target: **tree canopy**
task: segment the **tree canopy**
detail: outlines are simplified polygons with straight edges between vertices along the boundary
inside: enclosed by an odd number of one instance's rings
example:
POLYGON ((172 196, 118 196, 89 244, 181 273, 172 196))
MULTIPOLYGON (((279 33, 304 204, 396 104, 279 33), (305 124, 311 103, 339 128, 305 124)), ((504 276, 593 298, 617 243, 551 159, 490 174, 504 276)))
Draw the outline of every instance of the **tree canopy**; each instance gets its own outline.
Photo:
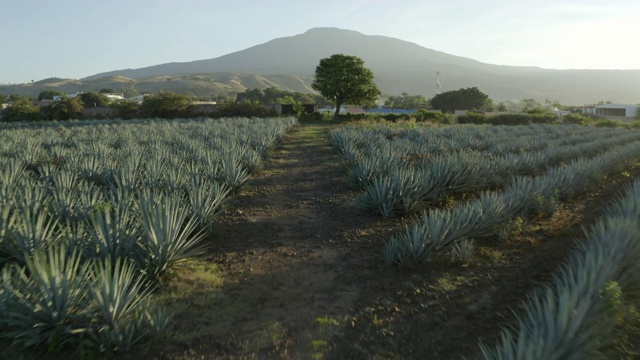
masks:
POLYGON ((311 87, 326 98, 331 100, 335 103, 336 109, 335 117, 339 114, 340 108, 343 104, 364 105, 372 105, 380 94, 380 92, 373 80, 374 76, 373 72, 364 66, 364 61, 357 56, 353 56, 341 54, 335 54, 328 58, 321 59, 319 64, 316 68, 315 77, 311 87))
POLYGON ((435 109, 450 113, 456 110, 492 110, 493 106, 493 103, 489 96, 480 91, 477 87, 473 87, 445 92, 435 95, 430 101, 431 106, 435 109))
POLYGON ((129 100, 122 100, 120 101, 115 101, 109 104, 109 107, 116 110, 117 116, 122 119, 131 119, 137 116, 139 112, 139 107, 137 102, 129 100))
POLYGON ((276 87, 270 87, 263 90, 257 88, 251 89, 247 89, 243 92, 236 95, 236 102, 241 103, 247 101, 249 101, 267 105, 287 103, 292 103, 290 99, 294 99, 295 103, 304 104, 318 103, 321 104, 329 104, 321 95, 287 91, 276 87))
POLYGON ((246 89, 244 92, 237 94, 236 98, 236 102, 243 102, 247 101, 252 102, 262 103, 264 96, 263 92, 259 89, 257 88, 253 88, 255 89, 246 89))
POLYGON ((39 93, 38 98, 39 101, 46 100, 52 100, 54 96, 60 96, 65 95, 65 93, 61 91, 55 90, 44 90, 39 93))
POLYGON ((412 109, 427 108, 428 103, 425 97, 421 95, 410 95, 404 91, 400 96, 389 96, 384 105, 385 107, 401 109, 412 109))
POLYGON ((54 102, 49 106, 43 109, 44 117, 51 120, 55 119, 62 120, 74 119, 81 118, 84 104, 79 96, 71 98, 64 96, 59 100, 54 102))
POLYGON ((20 97, 12 96, 12 101, 9 105, 2 113, 2 121, 15 121, 36 120, 39 115, 39 110, 37 106, 33 103, 33 99, 30 97, 20 97))
POLYGON ((85 105, 87 107, 98 107, 109 106, 110 100, 104 93, 92 92, 86 92, 78 95, 85 105))
POLYGON ((167 91, 161 91, 157 93, 145 96, 141 106, 141 110, 144 115, 152 117, 167 118, 174 118, 184 116, 191 105, 191 100, 185 95, 167 91))

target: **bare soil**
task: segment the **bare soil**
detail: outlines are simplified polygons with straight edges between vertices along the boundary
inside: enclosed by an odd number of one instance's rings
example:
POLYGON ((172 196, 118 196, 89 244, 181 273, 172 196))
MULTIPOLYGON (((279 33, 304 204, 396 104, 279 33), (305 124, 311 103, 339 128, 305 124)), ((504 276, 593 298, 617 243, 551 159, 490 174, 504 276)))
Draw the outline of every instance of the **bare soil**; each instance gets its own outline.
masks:
POLYGON ((513 323, 528 293, 551 278, 582 236, 582 227, 594 221, 631 178, 623 176, 612 177, 607 184, 562 207, 552 218, 532 220, 523 232, 515 234, 506 241, 495 238, 477 239, 478 254, 466 265, 443 258, 412 266, 395 267, 384 264, 381 254, 385 241, 411 221, 411 217, 386 219, 355 209, 353 202, 361 192, 349 182, 344 164, 328 140, 329 126, 325 124, 303 124, 288 135, 266 161, 264 169, 253 177, 218 219, 216 234, 209 239, 210 247, 206 258, 188 264, 163 286, 160 295, 167 307, 176 313, 174 331, 158 343, 150 343, 133 357, 157 359, 368 359, 375 358, 420 359, 455 359, 477 355, 479 341, 492 345, 498 338, 502 327, 513 323))

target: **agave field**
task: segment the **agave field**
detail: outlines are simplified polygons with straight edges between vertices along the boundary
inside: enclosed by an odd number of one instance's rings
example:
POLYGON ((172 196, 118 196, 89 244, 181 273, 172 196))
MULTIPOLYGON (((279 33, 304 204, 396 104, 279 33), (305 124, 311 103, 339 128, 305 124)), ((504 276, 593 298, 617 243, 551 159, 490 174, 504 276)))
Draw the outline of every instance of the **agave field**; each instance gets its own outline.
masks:
POLYGON ((350 171, 350 177, 365 191, 359 200, 359 206, 387 217, 396 214, 412 213, 451 195, 504 186, 516 176, 532 176, 542 174, 548 169, 581 157, 593 156, 605 150, 632 142, 640 139, 640 132, 629 133, 623 130, 591 128, 574 126, 547 126, 535 125, 523 127, 483 127, 479 126, 405 129, 399 130, 383 127, 375 129, 345 128, 332 132, 332 143, 344 156, 350 171))
POLYGON ((0 336, 20 347, 43 346, 51 351, 80 345, 104 352, 124 350, 151 334, 162 332, 170 325, 170 315, 154 304, 152 291, 162 276, 178 261, 197 255, 203 248, 203 240, 212 230, 212 221, 223 209, 228 198, 241 188, 252 172, 260 168, 264 155, 298 122, 293 118, 281 119, 241 119, 104 122, 47 123, 25 126, 7 125, 0 133, 0 266, 2 273, 0 288, 0 336))
POLYGON ((357 203, 361 208, 370 210, 386 217, 396 214, 408 214, 427 207, 419 220, 406 227, 404 232, 388 241, 384 250, 384 256, 390 263, 401 263, 426 259, 435 252, 448 248, 457 253, 464 253, 474 246, 471 239, 494 234, 515 218, 522 219, 541 212, 553 212, 559 201, 565 200, 596 185, 609 173, 620 171, 640 157, 640 132, 572 126, 554 126, 532 125, 521 127, 498 126, 494 127, 477 126, 436 128, 396 129, 381 127, 376 129, 344 128, 332 132, 332 143, 342 153, 350 171, 350 176, 364 191, 357 203), (478 192, 474 199, 453 207, 443 208, 434 206, 448 196, 478 192))
POLYGON ((636 179, 623 196, 607 208, 605 215, 588 229, 586 240, 579 247, 553 282, 533 293, 527 302, 524 313, 519 316, 517 327, 503 332, 500 342, 493 348, 481 345, 481 359, 586 359, 607 358, 605 350, 619 346, 622 326, 631 327, 633 317, 638 316, 628 294, 633 293, 640 284, 640 265, 638 261, 640 253, 640 179, 636 179))
POLYGON ((146 350, 134 349, 141 358, 349 358, 400 357, 455 358, 452 354, 488 359, 573 359, 610 358, 610 350, 622 347, 640 318, 636 309, 640 250, 640 179, 631 180, 640 173, 640 131, 568 125, 488 126, 372 126, 304 124, 281 142, 287 132, 299 123, 293 118, 265 119, 231 119, 94 121, 0 124, 0 343, 35 352, 128 358, 134 345, 153 338, 146 350), (182 262, 206 254, 206 270, 177 266, 182 262), (529 228, 517 239, 511 239, 515 227, 529 228), (234 236, 212 247, 220 233, 234 236), (552 222, 567 233, 553 234, 552 222), (514 308, 511 319, 498 311, 514 308), (260 171, 269 152, 268 171, 260 171), (254 179, 241 193, 252 173, 254 179))
MULTIPOLYGON (((560 204, 599 187, 609 176, 637 166, 640 155, 640 133, 635 131, 571 126, 530 125, 521 127, 495 126, 458 126, 435 128, 346 127, 335 129, 331 134, 332 145, 340 152, 348 168, 350 181, 361 188, 356 207, 386 217, 420 212, 416 219, 386 242, 381 254, 390 265, 430 261, 440 256, 464 262, 473 256, 477 243, 486 238, 499 238, 516 222, 525 222, 533 218, 548 217, 555 212, 560 204)), ((585 229, 586 237, 551 282, 530 295, 514 325, 504 331, 495 347, 480 344, 479 359, 580 359, 607 358, 608 351, 620 347, 638 316, 633 304, 637 302, 637 289, 640 284, 638 258, 640 254, 640 180, 636 179, 621 197, 608 206, 599 220, 585 229)))

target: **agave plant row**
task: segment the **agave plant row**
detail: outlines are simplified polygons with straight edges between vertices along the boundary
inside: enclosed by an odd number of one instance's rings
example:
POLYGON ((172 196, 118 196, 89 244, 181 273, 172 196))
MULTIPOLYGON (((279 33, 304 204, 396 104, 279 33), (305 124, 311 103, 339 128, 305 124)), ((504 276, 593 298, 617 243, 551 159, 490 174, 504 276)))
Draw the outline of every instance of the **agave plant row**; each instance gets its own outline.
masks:
POLYGON ((213 220, 223 209, 230 196, 239 190, 252 172, 260 168, 263 157, 297 121, 293 118, 281 119, 247 119, 140 121, 124 124, 82 125, 67 127, 46 125, 39 128, 15 128, 0 132, 0 265, 3 275, 0 290, 0 336, 22 346, 45 345, 54 350, 72 344, 89 341, 102 351, 122 350, 135 343, 147 333, 160 331, 166 327, 169 318, 162 310, 151 307, 150 292, 157 280, 175 263, 198 254, 202 249, 202 240, 212 229, 213 220))
POLYGON ((517 327, 503 332, 501 339, 495 347, 481 346, 481 359, 580 359, 613 358, 611 351, 620 345, 626 329, 631 329, 639 316, 628 296, 640 286, 640 211, 640 178, 627 189, 626 195, 607 209, 606 215, 588 229, 586 241, 580 245, 558 276, 549 284, 531 295, 526 305, 524 313, 519 316, 517 327))
POLYGON ((515 136, 498 127, 492 132, 486 127, 453 127, 442 129, 434 128, 432 133, 423 129, 393 130, 382 128, 375 130, 357 130, 349 127, 332 132, 333 143, 343 154, 350 169, 350 176, 365 190, 356 203, 361 208, 373 211, 386 217, 400 213, 411 213, 436 202, 449 195, 505 185, 516 175, 535 175, 543 173, 545 169, 583 156, 592 156, 609 148, 640 139, 640 132, 623 132, 609 129, 603 130, 593 128, 557 127, 553 128, 538 125, 516 130, 515 136), (551 133, 552 140, 541 138, 544 133, 551 133), (487 138, 479 139, 478 134, 487 133, 487 138), (453 135, 446 132, 452 128, 457 130, 453 135), (558 138, 559 133, 567 136, 558 138), (467 130, 466 137, 462 135, 467 130))
POLYGON ((492 235, 498 227, 516 217, 525 218, 533 214, 554 212, 559 202, 568 199, 574 195, 598 185, 608 173, 618 172, 635 163, 640 156, 640 140, 624 145, 618 146, 592 158, 581 158, 551 169, 546 174, 534 177, 516 177, 503 192, 484 191, 477 199, 449 209, 432 209, 424 212, 421 218, 406 227, 404 232, 392 238, 385 246, 384 257, 389 263, 400 263, 425 259, 434 253, 464 240, 492 235))

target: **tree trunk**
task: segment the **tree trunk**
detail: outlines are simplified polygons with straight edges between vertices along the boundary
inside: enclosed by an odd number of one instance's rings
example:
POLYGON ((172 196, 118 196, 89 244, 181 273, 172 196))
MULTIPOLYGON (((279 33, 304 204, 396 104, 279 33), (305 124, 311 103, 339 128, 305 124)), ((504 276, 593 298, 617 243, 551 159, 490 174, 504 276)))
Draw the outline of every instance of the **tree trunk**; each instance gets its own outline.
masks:
POLYGON ((338 117, 340 110, 340 108, 342 104, 338 102, 336 105, 336 110, 334 115, 334 119, 336 119, 338 117))

